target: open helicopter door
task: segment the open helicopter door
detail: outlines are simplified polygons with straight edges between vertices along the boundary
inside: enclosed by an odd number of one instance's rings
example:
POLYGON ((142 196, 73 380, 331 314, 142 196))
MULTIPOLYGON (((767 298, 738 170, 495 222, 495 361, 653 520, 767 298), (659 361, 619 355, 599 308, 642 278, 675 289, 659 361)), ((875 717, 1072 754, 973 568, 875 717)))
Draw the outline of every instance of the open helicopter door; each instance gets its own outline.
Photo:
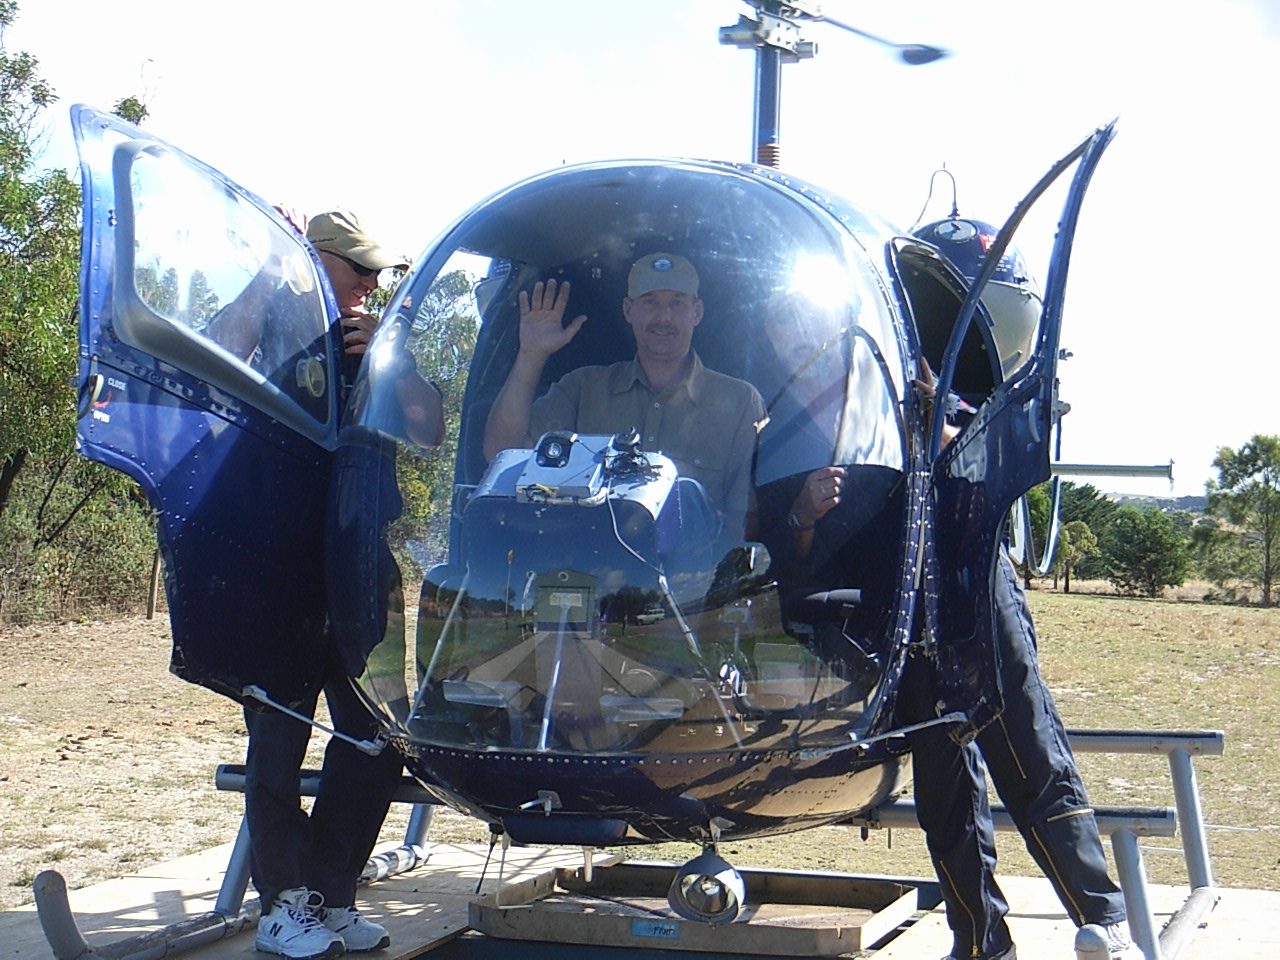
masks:
POLYGON ((313 649, 325 619, 324 538, 330 463, 340 407, 341 373, 336 304, 319 260, 298 231, 267 205, 202 163, 114 116, 76 105, 71 115, 81 161, 84 207, 81 297, 78 446, 82 454, 134 477, 157 512, 157 534, 167 571, 166 588, 173 633, 172 672, 240 700, 246 682, 256 683, 278 702, 294 705, 318 685, 320 665, 313 649))
POLYGON ((979 407, 973 419, 950 445, 942 446, 943 417, 934 418, 930 439, 934 492, 932 500, 937 593, 927 603, 937 614, 931 618, 938 659, 940 714, 963 708, 970 714, 967 727, 954 733, 959 740, 975 733, 998 715, 1002 707, 992 629, 993 603, 990 586, 1005 517, 1013 504, 1030 488, 1050 477, 1050 446, 1058 417, 1057 374, 1063 303, 1071 248, 1084 195, 1104 150, 1115 135, 1115 120, 1094 132, 1054 166, 1019 205, 999 233, 960 308, 948 342, 937 386, 940 398, 951 394, 962 346, 983 291, 1026 213, 1058 177, 1074 166, 1076 170, 1066 199, 1050 261, 1035 347, 1028 360, 1011 373, 979 407))

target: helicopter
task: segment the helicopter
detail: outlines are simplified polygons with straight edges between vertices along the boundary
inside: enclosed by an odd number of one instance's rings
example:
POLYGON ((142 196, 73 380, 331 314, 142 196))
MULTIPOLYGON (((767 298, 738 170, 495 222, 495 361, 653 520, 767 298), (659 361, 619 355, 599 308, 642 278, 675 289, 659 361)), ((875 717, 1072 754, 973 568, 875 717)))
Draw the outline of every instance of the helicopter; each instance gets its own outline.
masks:
POLYGON ((941 684, 935 719, 962 742, 1001 712, 988 594, 969 585, 988 582, 1007 512, 1030 487, 1049 478, 1065 281, 1081 200, 1116 127, 1104 124, 1057 161, 993 238, 977 276, 965 277, 933 242, 767 164, 651 159, 574 164, 524 180, 475 205, 428 247, 394 289, 359 373, 344 372, 336 303, 316 253, 278 210, 200 161, 117 117, 77 105, 72 113, 84 184, 79 452, 135 478, 157 510, 177 676, 237 699, 291 707, 305 696, 293 665, 327 615, 347 673, 409 770, 434 797, 520 843, 612 847, 680 840, 703 847, 672 883, 671 905, 686 918, 730 922, 743 898, 741 878, 717 853, 720 843, 836 823, 877 808, 910 783, 910 754, 895 709, 904 666, 913 652, 936 658, 941 684), (546 431, 532 445, 485 455, 485 426, 518 352, 521 300, 538 283, 571 284, 570 312, 594 318, 545 365, 539 394, 575 368, 628 361, 635 349, 619 313, 633 264, 642 258, 693 263, 703 311, 692 344, 705 367, 753 386, 766 407, 751 463, 697 464, 708 475, 736 469, 750 475, 748 503, 727 505, 628 422, 606 432, 546 431), (982 296, 1028 209, 1068 171, 1072 174, 1042 298, 1012 362, 982 296), (218 342, 216 317, 254 284, 268 282, 282 308, 270 365, 218 342), (815 530, 813 554, 796 555, 785 509, 810 471, 841 466, 849 495, 815 530), (408 429, 395 386, 408 368, 434 380, 448 399, 444 442, 426 446, 408 429), (797 415, 813 405, 806 388, 823 370, 828 427, 797 447, 797 415), (807 347, 800 361, 775 346, 766 327, 784 309, 807 347), (423 513, 405 507, 430 473, 448 477, 445 503, 423 513), (954 395, 977 411, 959 436, 944 445, 942 407, 954 395))

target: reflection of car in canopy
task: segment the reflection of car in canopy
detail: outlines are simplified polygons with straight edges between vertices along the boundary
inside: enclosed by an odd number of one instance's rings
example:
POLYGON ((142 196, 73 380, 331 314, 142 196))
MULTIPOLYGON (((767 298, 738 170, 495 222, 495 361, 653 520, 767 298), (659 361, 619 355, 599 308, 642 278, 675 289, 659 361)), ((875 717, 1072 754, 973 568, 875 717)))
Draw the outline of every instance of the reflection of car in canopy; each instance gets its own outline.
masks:
POLYGON ((651 606, 645 608, 642 612, 636 615, 636 622, 642 625, 655 623, 665 618, 666 614, 664 610, 661 606, 651 606))
MULTIPOLYGON (((1000 521, 1013 499, 1047 475, 1064 259, 1052 269, 1035 350, 1018 369, 1002 371, 978 297, 931 247, 866 212, 768 168, 697 162, 627 162, 567 167, 516 186, 479 205, 434 245, 397 289, 355 384, 342 381, 327 285, 301 239, 262 204, 185 155, 114 118, 81 110, 77 118, 87 172, 88 272, 110 282, 85 285, 83 389, 121 383, 80 430, 84 452, 135 475, 159 508, 178 673, 239 698, 251 683, 282 704, 296 700, 297 637, 278 631, 262 644, 263 625, 331 615, 347 669, 413 773, 442 799, 522 841, 599 845, 760 836, 839 820, 877 805, 902 787, 907 760, 893 707, 911 644, 936 657, 944 688, 937 723, 976 726, 1000 708, 987 646, 990 597, 966 585, 988 582, 1000 521), (629 359, 633 345, 618 312, 630 263, 655 250, 679 251, 698 267, 705 313, 693 344, 706 367, 754 384, 769 407, 754 460, 754 521, 747 537, 719 522, 724 510, 660 451, 619 435, 548 436, 533 450, 507 450, 485 463, 483 424, 517 352, 520 293, 539 280, 572 281, 570 312, 591 319, 548 364, 540 390, 572 368, 629 359), (218 346, 210 321, 260 276, 271 278, 291 346, 265 372, 218 346), (772 348, 762 329, 777 293, 801 292, 817 309, 804 332, 837 372, 819 407, 798 392, 805 373, 772 348), (407 361, 439 381, 456 404, 442 448, 423 451, 404 437, 394 384, 407 361), (922 355, 980 412, 960 439, 940 453, 912 384, 922 355), (848 469, 845 500, 815 528, 812 552, 797 554, 785 518, 808 471, 833 464, 848 469), (959 313, 977 309, 968 333, 952 334, 959 313), (328 550, 328 585, 314 561, 328 550)), ((1065 257, 1082 193, 1110 129, 1084 143, 1056 254, 1065 257)))

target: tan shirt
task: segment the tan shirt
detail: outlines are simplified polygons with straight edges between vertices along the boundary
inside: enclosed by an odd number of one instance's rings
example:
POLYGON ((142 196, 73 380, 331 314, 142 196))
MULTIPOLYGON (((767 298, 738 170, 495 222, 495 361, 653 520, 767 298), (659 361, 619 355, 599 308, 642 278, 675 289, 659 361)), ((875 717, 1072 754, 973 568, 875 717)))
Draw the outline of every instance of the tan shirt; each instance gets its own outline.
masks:
POLYGON ((724 516, 730 534, 738 534, 747 509, 751 465, 756 439, 755 423, 764 417, 763 400, 750 383, 705 368, 695 352, 685 379, 656 396, 644 382, 638 359, 603 366, 587 366, 570 371, 532 404, 530 434, 535 440, 547 430, 571 430, 584 434, 615 434, 635 427, 640 434, 642 450, 668 455, 676 464, 681 475, 697 479, 724 516))

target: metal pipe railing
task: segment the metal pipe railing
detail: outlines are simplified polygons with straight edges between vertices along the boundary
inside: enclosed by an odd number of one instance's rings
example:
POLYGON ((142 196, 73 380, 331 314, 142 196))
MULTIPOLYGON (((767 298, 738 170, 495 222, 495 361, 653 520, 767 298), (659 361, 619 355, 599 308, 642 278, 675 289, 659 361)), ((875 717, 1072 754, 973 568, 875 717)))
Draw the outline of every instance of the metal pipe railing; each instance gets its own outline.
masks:
MULTIPOLYGON (((1217 904, 1219 896, 1215 888, 1199 791, 1191 759, 1193 755, 1219 756, 1225 752, 1225 734, 1216 730, 1162 730, 1070 729, 1066 730, 1073 753, 1162 754, 1168 757, 1176 807, 1094 807, 1099 830, 1110 834, 1119 882, 1125 899, 1131 934, 1147 960, 1176 960, 1204 916, 1217 904), (1173 836, 1180 829, 1190 888, 1189 896, 1157 936, 1138 836, 1173 836)), ((876 827, 916 827, 915 806, 911 801, 895 801, 861 817, 846 822, 866 829, 876 827)), ((1076 940, 1077 960, 1106 957, 1104 937, 1096 926, 1085 925, 1076 940)), ((1003 806, 991 805, 995 829, 1008 832, 1017 828, 1003 806)))

